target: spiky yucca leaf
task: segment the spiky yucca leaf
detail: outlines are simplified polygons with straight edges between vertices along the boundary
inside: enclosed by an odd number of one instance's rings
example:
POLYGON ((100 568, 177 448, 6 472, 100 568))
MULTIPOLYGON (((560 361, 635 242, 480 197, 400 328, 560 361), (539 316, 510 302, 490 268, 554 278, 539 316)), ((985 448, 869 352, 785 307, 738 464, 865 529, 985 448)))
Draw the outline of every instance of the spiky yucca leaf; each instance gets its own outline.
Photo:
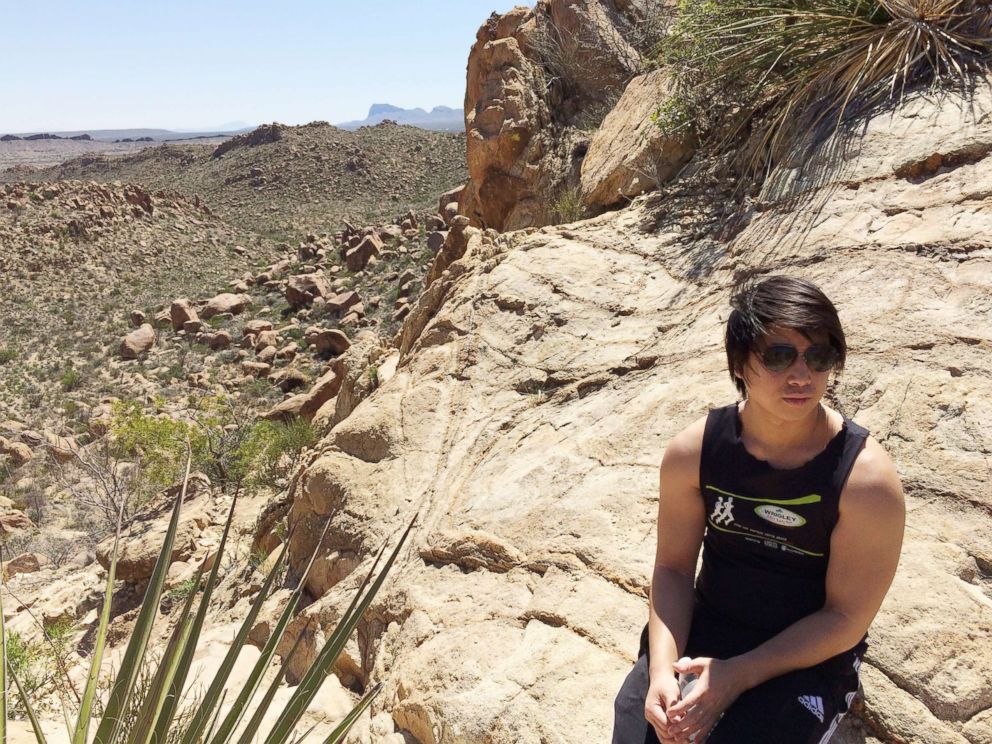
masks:
POLYGON ((7 684, 6 671, 8 667, 7 654, 7 636, 3 614, 2 592, 0 592, 0 744, 6 744, 7 736, 7 684))
POLYGON ((348 639, 381 587, 390 569, 397 558, 416 521, 416 515, 404 531, 378 576, 372 582, 372 577, 385 549, 384 545, 351 603, 293 694, 276 724, 265 740, 265 744, 285 744, 306 709, 312 701, 348 639))
POLYGON ((114 542, 101 611, 86 686, 81 700, 75 728, 72 737, 73 744, 87 744, 90 722, 92 717, 97 686, 104 653, 113 595, 113 587, 115 581, 124 508, 123 503, 119 510, 114 542))
POLYGON ((182 504, 188 487, 192 458, 192 454, 188 452, 183 484, 174 506, 164 542, 152 573, 132 635, 127 647, 95 737, 95 744, 113 744, 121 729, 122 717, 128 705, 145 656, 154 621, 156 617, 178 527, 182 504))
POLYGON ((23 700, 27 716, 30 722, 38 744, 48 744, 39 722, 30 704, 28 696, 12 668, 9 675, 14 682, 19 694, 23 700))
POLYGON ((972 71, 987 69, 992 51, 992 7, 978 0, 793 0, 776 2, 729 0, 722 2, 682 2, 684 13, 666 45, 666 55, 676 79, 676 89, 690 111, 681 116, 720 133, 715 143, 718 148, 733 144, 747 125, 753 127, 753 137, 740 154, 746 174, 759 175, 790 154, 796 155, 853 117, 898 100, 911 88, 962 83, 972 71))

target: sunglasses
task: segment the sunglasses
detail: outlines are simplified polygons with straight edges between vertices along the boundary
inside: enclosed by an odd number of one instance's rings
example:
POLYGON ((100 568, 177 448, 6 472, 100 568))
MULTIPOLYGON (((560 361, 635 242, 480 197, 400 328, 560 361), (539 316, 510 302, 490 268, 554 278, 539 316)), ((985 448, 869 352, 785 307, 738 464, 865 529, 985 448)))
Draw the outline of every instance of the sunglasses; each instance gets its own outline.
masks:
MULTIPOLYGON (((758 355, 766 369, 772 372, 782 372, 790 368, 795 362, 799 355, 797 348, 791 345, 783 344, 774 344, 765 348, 758 355)), ((802 355, 808 367, 813 371, 822 373, 830 371, 837 364, 839 356, 835 349, 828 345, 814 345, 807 348, 802 355)))

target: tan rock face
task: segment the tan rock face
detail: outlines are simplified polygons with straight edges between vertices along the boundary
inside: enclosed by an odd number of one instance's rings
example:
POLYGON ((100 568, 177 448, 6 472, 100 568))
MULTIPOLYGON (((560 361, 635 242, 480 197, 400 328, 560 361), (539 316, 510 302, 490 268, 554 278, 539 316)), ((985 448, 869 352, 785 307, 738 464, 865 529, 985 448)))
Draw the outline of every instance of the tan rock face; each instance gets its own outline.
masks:
MULTIPOLYGON (((116 576, 122 580, 137 583, 147 580, 151 575, 168 528, 168 512, 178 492, 175 488, 165 492, 153 508, 135 518, 119 546, 116 576)), ((209 481, 202 475, 195 474, 191 478, 171 556, 171 562, 184 561, 192 557, 197 548, 197 539, 209 521, 207 514, 210 504, 209 481)), ((97 545, 96 557, 102 567, 109 568, 115 539, 112 534, 97 545)))
POLYGON ((844 725, 839 742, 984 742, 992 699, 992 503, 989 491, 992 401, 992 89, 984 84, 968 107, 950 95, 939 103, 915 102, 869 123, 849 162, 784 179, 807 192, 803 201, 769 200, 731 244, 685 236, 675 206, 642 199, 638 206, 562 230, 547 229, 500 239, 462 228, 462 242, 430 280, 400 333, 401 356, 394 373, 339 421, 295 480, 291 518, 293 571, 299 570, 329 516, 323 583, 334 585, 298 622, 325 624, 339 615, 378 545, 417 511, 421 520, 390 584, 363 624, 345 673, 386 682, 373 708, 374 722, 386 715, 420 742, 607 742, 613 697, 632 662, 646 614, 645 590, 653 561, 658 465, 669 437, 713 407, 734 400, 720 343, 735 273, 762 265, 819 283, 839 308, 851 349, 848 365, 829 392, 832 404, 870 429, 897 461, 909 505, 907 536, 900 572, 872 628, 859 720, 844 725), (332 555, 358 561, 359 568, 344 574, 332 555))
POLYGON ((556 194, 578 186, 578 169, 588 136, 577 127, 577 117, 593 108, 607 106, 611 90, 618 96, 625 82, 636 73, 640 55, 624 38, 635 27, 639 12, 628 4, 587 0, 540 0, 533 9, 518 7, 501 16, 494 16, 481 27, 469 56, 465 105, 469 182, 458 197, 459 212, 469 217, 473 225, 502 231, 549 224, 557 220, 554 203, 556 194))
POLYGON ((664 135, 650 117, 670 94, 666 71, 659 69, 638 77, 630 82, 619 101, 593 135, 581 168, 581 188, 583 204, 593 209, 606 208, 652 189, 676 174, 694 153, 692 147, 684 141, 664 135))

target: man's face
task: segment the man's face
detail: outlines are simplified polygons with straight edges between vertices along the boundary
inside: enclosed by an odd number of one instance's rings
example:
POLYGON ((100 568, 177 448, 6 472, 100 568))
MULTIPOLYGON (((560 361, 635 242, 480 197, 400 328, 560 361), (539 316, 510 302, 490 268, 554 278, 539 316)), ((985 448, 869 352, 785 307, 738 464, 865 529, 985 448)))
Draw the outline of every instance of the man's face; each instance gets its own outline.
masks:
POLYGON ((828 345, 829 341, 826 333, 814 334, 812 341, 796 330, 773 325, 769 332, 750 355, 743 375, 748 394, 749 404, 761 409, 774 417, 787 421, 801 420, 813 412, 824 394, 829 380, 830 372, 818 372, 810 368, 802 354, 810 347, 828 345), (794 347, 798 353, 794 361, 788 368, 777 372, 769 370, 762 361, 760 352, 772 345, 782 345, 794 347))

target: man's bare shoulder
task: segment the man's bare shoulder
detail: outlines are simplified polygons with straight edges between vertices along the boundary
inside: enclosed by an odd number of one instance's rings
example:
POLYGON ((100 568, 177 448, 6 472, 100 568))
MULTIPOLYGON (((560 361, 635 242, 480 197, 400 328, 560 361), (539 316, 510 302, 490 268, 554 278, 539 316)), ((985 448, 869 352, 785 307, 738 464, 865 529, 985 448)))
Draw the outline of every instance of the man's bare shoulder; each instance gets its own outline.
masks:
POLYGON ((859 512, 870 510, 880 514, 893 514, 904 510, 904 498, 899 476, 892 459, 879 442, 872 437, 868 437, 863 449, 855 461, 842 494, 841 508, 845 510, 853 509, 859 512))
POLYGON ((670 439, 664 453, 661 465, 662 472, 698 474, 703 438, 707 417, 702 416, 670 439))

